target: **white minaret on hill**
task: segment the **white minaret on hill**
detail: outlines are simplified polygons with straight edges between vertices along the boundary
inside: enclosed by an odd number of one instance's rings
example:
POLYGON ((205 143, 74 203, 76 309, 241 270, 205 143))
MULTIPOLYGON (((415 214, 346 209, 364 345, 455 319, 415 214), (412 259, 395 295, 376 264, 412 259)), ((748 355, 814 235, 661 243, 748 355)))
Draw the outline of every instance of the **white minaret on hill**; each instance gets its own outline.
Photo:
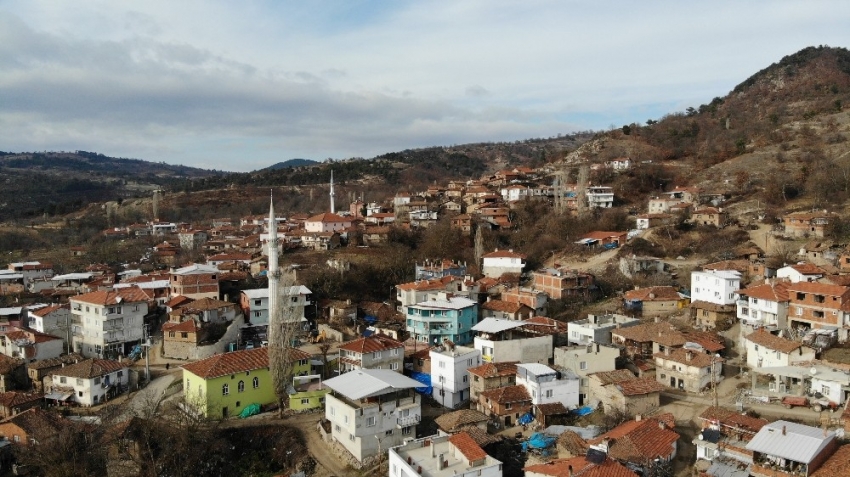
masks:
POLYGON ((335 203, 334 201, 335 197, 333 179, 333 172, 331 169, 330 182, 330 193, 329 191, 330 199, 330 211, 333 215, 335 212, 335 203))

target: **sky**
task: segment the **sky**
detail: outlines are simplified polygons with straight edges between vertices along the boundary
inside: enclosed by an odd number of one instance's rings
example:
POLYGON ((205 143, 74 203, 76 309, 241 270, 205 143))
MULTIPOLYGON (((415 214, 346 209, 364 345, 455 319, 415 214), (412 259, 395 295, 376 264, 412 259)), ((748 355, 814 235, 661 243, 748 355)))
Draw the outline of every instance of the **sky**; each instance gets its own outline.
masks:
POLYGON ((413 148, 490 141, 510 141, 609 128, 654 119, 720 98, 752 74, 807 46, 850 47, 850 1, 608 1, 602 0, 340 1, 90 0, 0 0, 0 151, 90 151, 115 156, 230 171, 250 171, 292 158, 320 160, 366 157, 413 148))

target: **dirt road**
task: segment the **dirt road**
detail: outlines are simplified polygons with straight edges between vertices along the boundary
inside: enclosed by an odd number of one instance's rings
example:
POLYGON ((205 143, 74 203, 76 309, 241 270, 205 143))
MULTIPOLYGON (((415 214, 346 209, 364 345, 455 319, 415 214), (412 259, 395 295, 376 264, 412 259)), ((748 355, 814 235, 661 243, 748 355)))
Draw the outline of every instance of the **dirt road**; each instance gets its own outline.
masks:
POLYGON ((283 423, 300 429, 305 439, 305 443, 311 454, 318 464, 317 468, 316 476, 321 477, 345 477, 354 474, 345 463, 338 459, 322 440, 320 435, 316 429, 317 423, 322 417, 322 413, 309 413, 307 414, 300 414, 287 417, 283 420, 283 423), (326 472, 324 473, 318 470, 318 465, 326 472))

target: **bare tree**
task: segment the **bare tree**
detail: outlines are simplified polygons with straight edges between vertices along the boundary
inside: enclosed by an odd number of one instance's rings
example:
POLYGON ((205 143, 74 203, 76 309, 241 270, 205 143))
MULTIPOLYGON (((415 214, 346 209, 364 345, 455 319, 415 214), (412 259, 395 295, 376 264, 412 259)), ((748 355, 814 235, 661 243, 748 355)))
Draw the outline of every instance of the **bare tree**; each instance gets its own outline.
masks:
POLYGON ((336 340, 325 338, 319 345, 318 347, 322 357, 323 368, 322 369, 322 379, 326 379, 328 375, 328 355, 330 350, 333 346, 336 340))
POLYGON ((484 252, 482 229, 479 225, 476 230, 474 241, 474 254, 476 269, 480 270, 482 265, 482 260, 484 252))

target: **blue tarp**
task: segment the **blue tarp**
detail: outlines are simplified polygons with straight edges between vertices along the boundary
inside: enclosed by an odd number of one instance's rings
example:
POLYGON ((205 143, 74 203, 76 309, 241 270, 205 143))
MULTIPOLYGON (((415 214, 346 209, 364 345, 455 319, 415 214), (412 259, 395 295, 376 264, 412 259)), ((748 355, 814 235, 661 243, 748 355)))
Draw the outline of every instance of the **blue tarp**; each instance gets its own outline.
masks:
POLYGON ((426 386, 414 388, 415 390, 421 394, 426 395, 431 395, 432 393, 431 378, 430 374, 417 372, 411 372, 410 375, 411 378, 419 382, 424 384, 426 386))
POLYGON ((573 414, 580 416, 583 416, 592 413, 594 410, 594 408, 590 406, 584 406, 586 407, 579 408, 570 412, 573 414))
POLYGON ((523 452, 526 452, 530 449, 545 449, 553 446, 556 442, 556 438, 545 434, 540 432, 538 432, 531 435, 528 440, 522 443, 523 452))
POLYGON ((368 324, 371 325, 375 324, 378 320, 376 316, 369 315, 365 315, 367 316, 364 316, 363 321, 368 324))
POLYGON ((534 419, 533 415, 531 413, 527 413, 519 417, 517 421, 519 425, 526 425, 532 422, 534 419))

